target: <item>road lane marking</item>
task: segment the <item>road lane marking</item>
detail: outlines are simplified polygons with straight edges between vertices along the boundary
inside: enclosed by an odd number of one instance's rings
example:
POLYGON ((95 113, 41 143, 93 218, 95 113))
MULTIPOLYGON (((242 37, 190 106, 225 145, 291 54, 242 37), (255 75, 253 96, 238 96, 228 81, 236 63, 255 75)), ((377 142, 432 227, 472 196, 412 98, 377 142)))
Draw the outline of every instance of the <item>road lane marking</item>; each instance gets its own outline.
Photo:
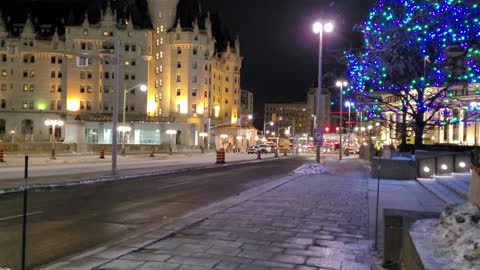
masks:
POLYGON ((158 189, 162 189, 176 186, 187 184, 192 183, 192 181, 184 181, 186 182, 175 183, 177 184, 172 184, 164 186, 159 187, 158 189))
MULTIPOLYGON (((14 215, 16 216, 12 216, 1 218, 0 217, 0 222, 2 221, 11 220, 9 219, 14 219, 19 218, 24 216, 22 215, 14 215)), ((35 215, 43 213, 43 211, 35 211, 37 212, 33 212, 27 213, 27 216, 35 215)))

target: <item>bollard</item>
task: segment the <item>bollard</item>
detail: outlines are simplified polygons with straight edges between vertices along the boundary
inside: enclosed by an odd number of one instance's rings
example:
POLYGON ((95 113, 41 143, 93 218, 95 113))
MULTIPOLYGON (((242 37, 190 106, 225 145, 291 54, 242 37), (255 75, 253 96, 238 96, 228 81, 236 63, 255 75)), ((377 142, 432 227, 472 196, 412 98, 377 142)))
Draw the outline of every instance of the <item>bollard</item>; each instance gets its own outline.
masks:
POLYGON ((150 151, 150 153, 149 157, 153 157, 152 158, 154 157, 155 149, 152 147, 150 151))
POLYGON ((261 151, 259 151, 261 150, 257 151, 257 159, 261 159, 261 151))
POLYGON ((105 153, 105 150, 104 149, 100 149, 100 159, 105 159, 105 155, 104 157, 105 153))
POLYGON ((222 148, 217 151, 216 160, 216 164, 224 164, 225 162, 225 150, 222 148))
POLYGON ((284 156, 287 156, 287 149, 284 149, 284 156))
POLYGON ((3 162, 1 163, 5 162, 4 159, 4 150, 2 149, 0 149, 0 162, 3 162))
POLYGON ((280 157, 278 155, 278 148, 276 148, 275 151, 274 157, 276 158, 280 157))

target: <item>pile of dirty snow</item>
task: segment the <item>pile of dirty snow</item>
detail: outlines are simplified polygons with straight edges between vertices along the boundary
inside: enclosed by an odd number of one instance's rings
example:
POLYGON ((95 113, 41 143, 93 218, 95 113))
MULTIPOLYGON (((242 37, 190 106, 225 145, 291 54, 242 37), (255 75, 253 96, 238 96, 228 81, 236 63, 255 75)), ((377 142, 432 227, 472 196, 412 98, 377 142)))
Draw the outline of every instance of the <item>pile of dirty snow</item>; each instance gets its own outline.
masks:
MULTIPOLYGON (((445 269, 460 269, 469 270, 480 269, 480 208, 470 203, 457 206, 447 206, 441 215, 438 221, 431 223, 424 232, 431 234, 428 238, 432 239, 433 250, 435 255, 446 259, 452 263, 445 269)), ((422 226, 422 221, 415 223, 415 226, 422 226)))
POLYGON ((294 174, 324 174, 328 171, 325 168, 325 167, 318 163, 306 163, 308 164, 304 164, 298 168, 294 171, 294 174))

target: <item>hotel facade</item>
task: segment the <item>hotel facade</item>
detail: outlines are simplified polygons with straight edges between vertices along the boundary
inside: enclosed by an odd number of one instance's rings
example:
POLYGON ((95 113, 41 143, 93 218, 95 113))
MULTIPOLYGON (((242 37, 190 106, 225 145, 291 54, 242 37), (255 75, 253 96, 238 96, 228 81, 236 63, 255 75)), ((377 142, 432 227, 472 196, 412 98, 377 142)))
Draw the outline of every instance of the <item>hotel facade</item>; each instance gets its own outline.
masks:
POLYGON ((175 145, 198 146, 210 138, 210 143, 215 144, 215 126, 230 127, 232 138, 246 135, 252 131, 243 131, 238 127, 240 114, 240 73, 242 62, 239 40, 225 41, 225 46, 219 46, 210 15, 198 13, 196 18, 184 20, 177 10, 182 0, 147 0, 149 23, 140 23, 128 13, 130 6, 122 9, 121 2, 106 1, 96 20, 86 13, 81 23, 65 24, 61 30, 57 26, 36 22, 35 13, 29 14, 24 23, 14 23, 9 18, 0 21, 0 137, 5 142, 28 143, 47 142, 51 139, 52 128, 45 125, 45 120, 61 120, 64 125, 56 127, 53 133, 59 142, 81 144, 112 144, 113 97, 117 94, 119 98, 119 124, 126 135, 119 134, 119 140, 125 139, 127 144, 156 144, 169 143, 173 140, 175 145), (119 84, 118 93, 114 93, 116 79, 119 84), (119 62, 114 60, 115 51, 119 54, 119 62), (141 91, 141 85, 148 86, 145 92, 141 91))

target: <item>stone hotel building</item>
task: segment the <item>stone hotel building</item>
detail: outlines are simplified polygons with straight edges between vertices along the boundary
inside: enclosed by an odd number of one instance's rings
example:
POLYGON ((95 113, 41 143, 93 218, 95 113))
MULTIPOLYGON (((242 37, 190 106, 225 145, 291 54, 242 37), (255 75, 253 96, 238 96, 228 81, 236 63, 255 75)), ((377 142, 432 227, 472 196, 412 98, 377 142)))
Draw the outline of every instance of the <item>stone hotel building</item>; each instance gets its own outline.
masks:
MULTIPOLYGON (((56 139, 65 143, 90 144, 111 144, 113 101, 115 80, 119 78, 119 125, 122 126, 123 108, 125 103, 125 121, 129 131, 126 138, 128 144, 155 144, 168 143, 171 137, 166 130, 176 130, 175 145, 199 145, 210 127, 219 126, 236 129, 240 115, 240 73, 242 62, 238 37, 235 41, 225 35, 218 16, 211 15, 189 1, 177 0, 110 1, 106 0, 88 4, 64 3, 62 7, 68 6, 65 13, 47 17, 38 9, 25 10, 24 17, 10 14, 4 10, 0 19, 0 140, 18 142, 48 142, 52 129, 44 125, 46 120, 62 120, 64 125, 55 129, 56 139), (113 57, 116 49, 120 53, 119 74, 115 72, 117 67, 113 57), (147 86, 146 92, 139 91, 141 83, 147 86)), ((43 3, 43 9, 55 4, 43 3)), ((231 136, 242 135, 239 130, 231 136)))

